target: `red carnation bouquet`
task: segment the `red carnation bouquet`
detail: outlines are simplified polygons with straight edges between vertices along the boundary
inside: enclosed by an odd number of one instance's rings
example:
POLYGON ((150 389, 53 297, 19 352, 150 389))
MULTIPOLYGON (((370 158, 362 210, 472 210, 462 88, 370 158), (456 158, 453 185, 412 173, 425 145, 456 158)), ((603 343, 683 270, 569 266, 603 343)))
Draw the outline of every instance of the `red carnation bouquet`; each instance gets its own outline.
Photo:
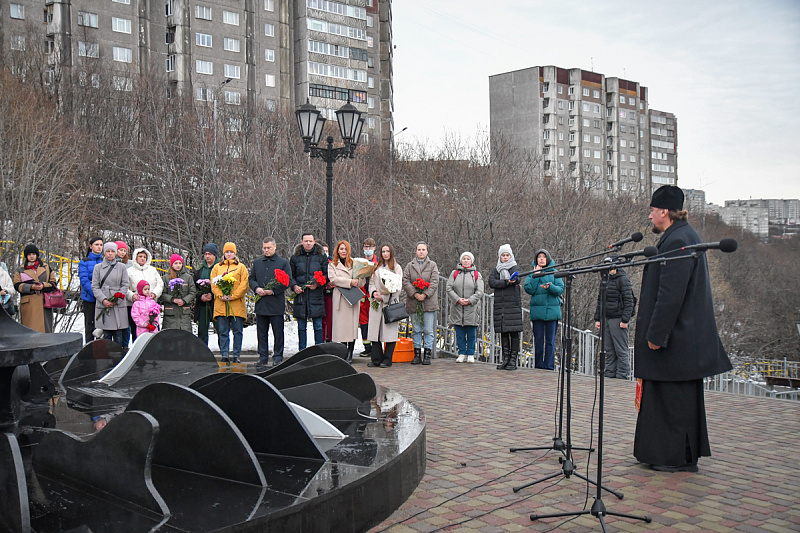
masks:
POLYGON ((313 279, 307 282, 303 285, 303 289, 311 286, 312 285, 316 284, 320 286, 324 286, 327 282, 327 281, 324 275, 321 271, 315 271, 313 275, 313 279))
MULTIPOLYGON (((267 290, 273 290, 281 284, 284 288, 288 288, 290 281, 290 279, 287 273, 281 269, 276 269, 274 272, 274 278, 262 289, 267 290)), ((262 297, 256 294, 254 301, 257 303, 262 297)))
MULTIPOLYGON (((117 301, 125 298, 125 294, 121 292, 116 292, 110 297, 106 299, 115 305, 117 301)), ((107 307, 101 310, 96 317, 95 320, 99 320, 99 319, 103 313, 109 314, 113 306, 111 307, 107 307)))
MULTIPOLYGON (((418 277, 412 284, 418 294, 423 294, 425 290, 430 287, 430 283, 418 277)), ((423 322, 423 312, 424 314, 423 301, 417 300, 416 308, 416 312, 417 318, 419 322, 423 322)))

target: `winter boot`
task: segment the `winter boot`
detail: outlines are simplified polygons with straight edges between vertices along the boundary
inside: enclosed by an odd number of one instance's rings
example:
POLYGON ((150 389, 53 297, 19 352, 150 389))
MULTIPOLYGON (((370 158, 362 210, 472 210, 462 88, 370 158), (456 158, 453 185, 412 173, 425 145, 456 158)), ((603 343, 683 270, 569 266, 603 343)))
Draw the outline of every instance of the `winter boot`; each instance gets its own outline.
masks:
POLYGON ((495 367, 499 370, 504 370, 509 363, 510 359, 510 339, 505 335, 501 337, 502 362, 495 367))
POLYGON ((421 349, 415 347, 414 350, 414 357, 411 363, 413 365, 418 365, 422 363, 421 356, 421 349))
POLYGON ((358 355, 361 357, 370 357, 373 349, 372 344, 370 341, 362 341, 364 345, 364 350, 358 355))
POLYGON ((456 363, 463 363, 465 360, 465 355, 463 354, 458 354, 458 356, 456 360, 456 363))
POLYGON ((347 353, 345 361, 348 363, 352 364, 355 342, 350 342, 348 343, 347 344, 347 353))
POLYGON ((510 357, 508 363, 505 368, 505 370, 507 370, 512 371, 517 369, 518 359, 518 352, 514 351, 510 352, 510 357))
POLYGON ((431 349, 424 349, 424 355, 422 363, 424 365, 431 365, 431 349))

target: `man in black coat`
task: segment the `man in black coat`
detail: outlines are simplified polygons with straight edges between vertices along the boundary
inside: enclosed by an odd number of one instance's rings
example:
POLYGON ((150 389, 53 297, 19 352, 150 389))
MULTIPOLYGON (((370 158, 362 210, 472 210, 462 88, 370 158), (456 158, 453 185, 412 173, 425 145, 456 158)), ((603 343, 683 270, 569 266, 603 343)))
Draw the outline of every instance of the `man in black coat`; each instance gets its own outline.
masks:
MULTIPOLYGON (((630 370, 628 325, 634 310, 634 298, 630 281, 623 269, 609 270, 609 276, 606 295, 606 307, 605 311, 606 329, 606 335, 604 339, 604 347, 606 355, 605 377, 609 378, 628 379, 630 370)), ((594 318, 596 329, 600 328, 601 301, 599 294, 594 318)), ((605 260, 610 263, 614 259, 610 257, 605 260)))
POLYGON ((644 268, 636 329, 635 352, 635 377, 642 379, 642 392, 634 445, 634 455, 639 461, 650 464, 654 470, 671 472, 682 471, 696 472, 698 456, 711 456, 707 431, 703 392, 703 378, 730 370, 732 366, 721 343, 716 326, 707 261, 704 254, 694 255, 680 248, 701 242, 700 237, 688 222, 686 213, 683 209, 684 194, 677 186, 663 186, 653 193, 649 218, 653 224, 655 233, 663 234, 657 245, 659 253, 669 252, 666 257, 685 257, 649 264, 644 268))
POLYGON ((316 243, 313 234, 305 233, 302 237, 302 243, 296 247, 290 261, 293 284, 292 288, 296 295, 293 305, 293 316, 297 319, 298 327, 298 349, 302 351, 307 345, 307 319, 312 319, 314 332, 315 344, 323 343, 322 319, 325 315, 323 286, 313 282, 315 272, 321 272, 327 281, 327 272, 328 262, 320 244, 316 243), (307 287, 303 286, 307 283, 311 283, 307 287))
POLYGON ((255 308, 257 331, 259 360, 257 366, 266 367, 269 359, 268 336, 270 327, 272 327, 274 341, 273 364, 277 365, 283 360, 284 346, 284 336, 285 290, 294 283, 291 277, 291 268, 289 262, 276 254, 276 242, 274 238, 268 236, 262 242, 263 256, 255 260, 250 274, 249 285, 258 297, 255 308), (276 269, 284 272, 288 280, 288 285, 278 284, 274 289, 264 289, 274 279, 278 279, 275 274, 276 269))

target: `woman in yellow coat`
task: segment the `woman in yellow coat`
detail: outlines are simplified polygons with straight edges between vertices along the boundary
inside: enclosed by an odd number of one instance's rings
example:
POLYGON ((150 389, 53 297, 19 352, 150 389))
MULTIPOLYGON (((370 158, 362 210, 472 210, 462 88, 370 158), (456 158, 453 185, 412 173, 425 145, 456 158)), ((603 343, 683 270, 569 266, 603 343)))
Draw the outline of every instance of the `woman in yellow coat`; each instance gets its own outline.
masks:
POLYGON ((223 260, 214 266, 211 273, 212 291, 215 297, 214 304, 214 318, 217 324, 219 346, 222 362, 229 362, 230 333, 233 332, 233 363, 239 363, 242 344, 244 321, 247 315, 245 303, 245 296, 249 287, 248 283, 249 275, 247 269, 236 257, 236 245, 231 242, 226 242, 223 248, 223 260))
POLYGON ((20 295, 20 322, 26 327, 42 333, 52 333, 54 326, 54 317, 52 309, 45 309, 43 292, 50 292, 58 289, 55 277, 49 266, 40 260, 40 252, 34 244, 28 244, 24 250, 24 256, 23 265, 17 268, 13 280, 14 287, 20 295))
POLYGON ((365 279, 352 279, 353 263, 350 244, 343 240, 338 242, 335 248, 334 258, 328 266, 328 278, 335 287, 332 300, 332 330, 331 341, 347 344, 347 361, 352 362, 355 340, 358 336, 360 308, 359 304, 350 305, 338 288, 348 289, 354 287, 363 287, 366 281, 365 279))

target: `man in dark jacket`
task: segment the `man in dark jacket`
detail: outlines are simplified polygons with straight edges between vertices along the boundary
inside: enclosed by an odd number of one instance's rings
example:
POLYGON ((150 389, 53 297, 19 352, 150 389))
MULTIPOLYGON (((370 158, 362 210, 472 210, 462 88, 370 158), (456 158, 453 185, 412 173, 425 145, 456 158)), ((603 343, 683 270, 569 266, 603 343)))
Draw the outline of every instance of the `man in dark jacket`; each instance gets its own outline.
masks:
POLYGON ((262 242, 263 257, 256 259, 250 272, 249 285, 258 298, 255 307, 259 356, 258 367, 266 367, 269 360, 269 329, 272 328, 274 341, 273 352, 273 364, 277 365, 283 360, 284 344, 284 332, 285 290, 294 284, 290 277, 291 269, 289 262, 276 254, 276 242, 274 238, 268 236, 262 242), (282 270, 286 275, 287 286, 279 283, 272 289, 264 289, 273 279, 280 280, 275 274, 276 270, 282 270))
POLYGON ((203 255, 204 261, 199 267, 194 269, 194 281, 196 286, 197 292, 200 296, 196 298, 194 309, 194 318, 198 325, 198 338, 208 345, 209 335, 209 324, 212 324, 216 332, 216 323, 213 319, 214 305, 214 296, 211 290, 210 278, 212 269, 219 261, 219 252, 216 243, 207 243, 203 249, 203 255), (201 280, 206 280, 201 284, 197 283, 201 280))
MULTIPOLYGON (((614 269, 609 271, 609 276, 607 289, 605 317, 606 323, 606 335, 604 339, 604 348, 606 352, 606 358, 605 377, 609 378, 628 379, 630 371, 628 325, 634 309, 634 298, 630 281, 623 269, 614 269)), ((594 317, 596 329, 600 328, 601 301, 598 293, 598 301, 594 317)), ((607 258, 606 262, 611 262, 614 258, 607 258)))
POLYGON ((663 234, 657 245, 659 253, 669 252, 666 261, 649 264, 644 268, 636 328, 634 373, 642 382, 642 391, 634 444, 634 455, 639 461, 650 464, 654 470, 671 472, 682 471, 696 472, 698 457, 711 455, 706 423, 703 390, 703 378, 730 370, 732 366, 721 343, 716 326, 707 261, 704 254, 695 255, 681 248, 701 242, 699 236, 688 222, 687 212, 683 210, 684 194, 677 186, 663 186, 653 193, 649 218, 653 224, 655 233, 663 234))
POLYGON ((302 242, 295 249, 290 261, 293 289, 296 295, 293 305, 293 316, 297 319, 298 327, 298 349, 302 351, 307 345, 307 319, 312 319, 314 332, 315 344, 323 343, 322 319, 325 315, 323 286, 314 282, 316 272, 321 272, 324 277, 327 272, 328 261, 320 245, 316 243, 313 234, 305 233, 302 237, 302 242))

